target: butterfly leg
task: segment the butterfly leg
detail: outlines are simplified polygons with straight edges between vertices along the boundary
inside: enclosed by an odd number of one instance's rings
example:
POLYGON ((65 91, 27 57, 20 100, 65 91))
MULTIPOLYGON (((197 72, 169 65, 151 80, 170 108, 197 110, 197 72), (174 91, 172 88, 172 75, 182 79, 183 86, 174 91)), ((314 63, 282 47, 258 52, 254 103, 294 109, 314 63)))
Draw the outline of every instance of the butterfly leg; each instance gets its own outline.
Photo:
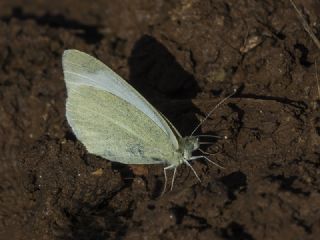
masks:
POLYGON ((199 148, 196 150, 199 150, 201 153, 206 154, 212 156, 212 155, 216 155, 218 153, 210 153, 203 150, 199 148))
POLYGON ((224 169, 224 167, 216 163, 208 158, 208 157, 202 155, 200 156, 194 156, 189 159, 189 160, 193 160, 203 158, 205 159, 216 166, 220 168, 224 169))
POLYGON ((215 142, 199 142, 199 145, 208 145, 209 144, 210 145, 214 143, 215 142))
POLYGON ((174 169, 172 180, 170 192, 171 190, 172 192, 174 183, 177 167, 178 166, 175 166, 174 169))
POLYGON ((184 160, 184 163, 189 166, 194 173, 197 178, 199 181, 200 183, 201 181, 199 177, 194 169, 191 165, 187 160, 184 160))
MULTIPOLYGON (((167 175, 166 171, 175 167, 175 165, 168 165, 170 166, 164 167, 163 171, 164 169, 164 177, 165 179, 164 188, 161 194, 162 195, 165 193, 167 184, 167 175)), ((174 174, 175 176, 175 171, 174 174)), ((171 188, 172 190, 172 187, 171 188)))

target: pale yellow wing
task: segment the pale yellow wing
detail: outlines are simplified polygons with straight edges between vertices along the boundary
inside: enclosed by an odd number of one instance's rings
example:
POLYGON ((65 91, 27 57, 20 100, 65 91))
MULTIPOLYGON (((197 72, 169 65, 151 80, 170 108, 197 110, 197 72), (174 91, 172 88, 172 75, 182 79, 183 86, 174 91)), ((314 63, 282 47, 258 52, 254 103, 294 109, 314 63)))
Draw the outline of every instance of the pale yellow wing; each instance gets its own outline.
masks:
MULTIPOLYGON (((108 69, 99 70, 98 63, 103 65, 100 67, 107 68, 100 62, 96 63, 96 60, 88 55, 72 51, 65 55, 63 63, 68 96, 66 107, 66 113, 67 119, 72 129, 76 136, 86 147, 89 152, 105 158, 109 160, 123 163, 140 164, 172 163, 178 161, 176 153, 177 147, 172 138, 173 132, 163 117, 157 112, 156 116, 158 120, 158 125, 155 120, 135 105, 136 98, 131 98, 131 103, 124 98, 122 98, 113 92, 107 91, 105 87, 101 87, 100 81, 110 82, 107 74, 108 69), (86 64, 84 69, 81 68, 86 64), (77 55, 80 59, 76 59, 77 55), (95 74, 99 74, 97 78, 95 74), (90 78, 94 78, 91 82, 90 78)), ((126 83, 122 91, 132 91, 132 87, 126 83)), ((143 106, 152 106, 138 94, 137 96, 147 103, 143 106)), ((111 81, 118 81, 118 79, 114 79, 111 81)), ((119 86, 123 86, 122 81, 119 86)))
POLYGON ((85 53, 75 50, 66 50, 63 55, 63 65, 65 80, 68 89, 73 87, 86 85, 87 86, 91 86, 97 89, 103 90, 117 96, 141 111, 155 123, 160 128, 168 135, 170 141, 177 150, 179 147, 177 137, 168 123, 156 109, 142 96, 131 86, 124 80, 103 63, 95 58, 85 53))

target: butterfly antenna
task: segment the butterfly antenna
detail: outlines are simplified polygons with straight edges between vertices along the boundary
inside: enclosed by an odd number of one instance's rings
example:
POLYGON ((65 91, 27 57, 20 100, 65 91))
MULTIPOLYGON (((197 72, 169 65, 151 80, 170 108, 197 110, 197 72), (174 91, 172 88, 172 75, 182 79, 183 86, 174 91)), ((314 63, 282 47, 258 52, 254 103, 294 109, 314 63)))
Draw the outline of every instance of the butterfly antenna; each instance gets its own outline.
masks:
POLYGON ((223 137, 216 135, 207 135, 203 134, 205 135, 197 135, 194 137, 204 137, 211 138, 209 137, 213 138, 217 138, 219 139, 223 138, 223 137))
POLYGON ((190 136, 192 136, 196 131, 210 116, 216 109, 228 99, 234 95, 237 91, 237 89, 234 89, 233 93, 229 95, 219 102, 206 116, 196 127, 192 132, 190 136))

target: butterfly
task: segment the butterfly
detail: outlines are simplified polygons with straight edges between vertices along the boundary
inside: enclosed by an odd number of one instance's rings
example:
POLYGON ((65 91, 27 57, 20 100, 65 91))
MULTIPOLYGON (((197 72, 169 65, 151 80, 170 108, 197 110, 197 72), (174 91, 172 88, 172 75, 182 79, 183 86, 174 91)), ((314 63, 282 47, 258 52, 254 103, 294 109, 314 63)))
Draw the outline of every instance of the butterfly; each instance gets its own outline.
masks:
POLYGON ((108 160, 125 164, 165 164, 164 171, 165 182, 163 192, 165 192, 167 183, 167 170, 173 169, 173 175, 171 185, 171 189, 173 188, 177 167, 182 164, 189 166, 199 181, 199 176, 188 161, 203 158, 214 164, 220 166, 204 155, 193 156, 193 152, 200 148, 201 143, 198 139, 203 135, 193 136, 195 132, 214 110, 231 95, 221 101, 194 130, 190 136, 182 137, 172 123, 151 105, 148 101, 123 79, 99 60, 87 54, 77 50, 65 50, 62 58, 64 77, 67 90, 66 111, 66 118, 75 135, 84 145, 89 153, 99 156, 108 160))

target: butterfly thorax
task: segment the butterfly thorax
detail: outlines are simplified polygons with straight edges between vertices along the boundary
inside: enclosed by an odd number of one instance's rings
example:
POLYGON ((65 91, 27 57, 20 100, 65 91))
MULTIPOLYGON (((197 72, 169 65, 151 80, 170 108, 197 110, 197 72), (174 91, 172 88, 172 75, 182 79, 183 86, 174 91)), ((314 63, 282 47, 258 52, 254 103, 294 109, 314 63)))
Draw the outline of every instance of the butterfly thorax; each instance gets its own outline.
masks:
POLYGON ((187 136, 189 137, 182 138, 180 141, 180 150, 183 154, 183 159, 185 160, 189 160, 192 156, 192 152, 198 149, 199 147, 199 141, 197 137, 191 136, 187 136))

